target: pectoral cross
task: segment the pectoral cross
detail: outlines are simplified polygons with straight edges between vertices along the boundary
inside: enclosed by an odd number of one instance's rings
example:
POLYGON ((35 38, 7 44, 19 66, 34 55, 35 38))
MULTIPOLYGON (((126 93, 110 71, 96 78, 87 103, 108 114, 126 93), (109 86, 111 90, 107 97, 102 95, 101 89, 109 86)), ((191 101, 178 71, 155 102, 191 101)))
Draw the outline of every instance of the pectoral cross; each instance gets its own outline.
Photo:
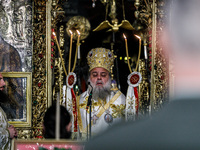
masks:
POLYGON ((96 124, 96 121, 100 118, 95 115, 94 114, 92 118, 93 124, 96 124))

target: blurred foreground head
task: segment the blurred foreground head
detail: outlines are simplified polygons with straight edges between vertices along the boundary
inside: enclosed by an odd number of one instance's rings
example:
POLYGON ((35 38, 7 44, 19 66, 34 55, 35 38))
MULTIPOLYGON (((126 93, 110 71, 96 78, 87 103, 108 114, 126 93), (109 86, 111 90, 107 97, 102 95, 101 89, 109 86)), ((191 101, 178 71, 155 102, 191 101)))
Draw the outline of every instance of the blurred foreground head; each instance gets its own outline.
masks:
POLYGON ((199 9, 200 4, 200 0, 171 0, 168 9, 169 14, 165 36, 166 47, 166 51, 169 55, 170 63, 174 67, 170 70, 174 75, 175 95, 177 97, 200 97, 200 7, 199 9))
MULTIPOLYGON (((56 131, 55 133, 56 125, 56 105, 53 105, 47 109, 46 114, 45 112, 43 127, 44 125, 44 137, 47 138, 52 139, 56 137, 56 131)), ((71 136, 71 121, 69 112, 68 112, 64 106, 60 106, 60 138, 63 139, 69 139, 71 136)))

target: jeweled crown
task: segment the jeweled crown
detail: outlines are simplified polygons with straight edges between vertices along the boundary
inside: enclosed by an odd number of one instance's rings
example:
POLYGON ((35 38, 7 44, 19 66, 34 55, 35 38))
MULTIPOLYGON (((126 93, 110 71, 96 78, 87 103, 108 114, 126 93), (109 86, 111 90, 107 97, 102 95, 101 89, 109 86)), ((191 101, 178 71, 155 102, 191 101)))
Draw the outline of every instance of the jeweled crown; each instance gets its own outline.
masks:
POLYGON ((89 67, 89 71, 91 71, 93 68, 100 67, 104 68, 110 72, 111 72, 111 68, 113 67, 114 61, 114 55, 109 49, 101 48, 95 48, 90 51, 89 52, 87 56, 87 59, 89 67))

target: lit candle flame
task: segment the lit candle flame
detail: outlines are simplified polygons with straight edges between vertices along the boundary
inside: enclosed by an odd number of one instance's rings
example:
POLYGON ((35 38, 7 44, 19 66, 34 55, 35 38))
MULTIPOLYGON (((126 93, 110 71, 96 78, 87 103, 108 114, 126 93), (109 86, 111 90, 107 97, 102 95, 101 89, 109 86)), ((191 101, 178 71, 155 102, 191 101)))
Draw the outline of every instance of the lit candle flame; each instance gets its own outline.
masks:
POLYGON ((137 35, 134 35, 139 39, 141 39, 141 37, 137 35))
POLYGON ((69 31, 72 36, 73 33, 70 29, 69 31))
POLYGON ((126 40, 126 37, 124 33, 123 32, 123 36, 126 40))
POLYGON ((55 32, 52 32, 53 35, 56 36, 55 32))
POLYGON ((78 34, 79 36, 80 34, 79 30, 76 30, 76 31, 78 34))

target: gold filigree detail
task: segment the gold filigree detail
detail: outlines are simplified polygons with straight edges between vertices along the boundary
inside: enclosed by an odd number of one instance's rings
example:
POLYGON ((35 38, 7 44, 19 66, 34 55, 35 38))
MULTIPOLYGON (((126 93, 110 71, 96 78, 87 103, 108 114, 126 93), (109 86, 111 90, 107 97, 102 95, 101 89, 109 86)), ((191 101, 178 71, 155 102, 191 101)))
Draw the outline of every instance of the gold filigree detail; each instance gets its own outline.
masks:
POLYGON ((88 96, 87 96, 84 101, 80 104, 79 105, 80 108, 86 108, 88 99, 88 96))
POLYGON ((87 61, 90 68, 89 67, 89 71, 93 69, 93 68, 100 67, 104 68, 110 72, 111 72, 111 69, 114 64, 114 55, 109 49, 101 48, 95 48, 93 49, 88 53, 87 57, 87 61))
POLYGON ((113 110, 113 111, 112 115, 114 119, 115 118, 120 117, 118 118, 123 117, 125 116, 125 105, 122 104, 120 105, 111 104, 110 106, 113 110))
POLYGON ((65 108, 68 108, 68 111, 71 112, 73 111, 72 101, 69 97, 67 100, 67 107, 65 108))
POLYGON ((133 106, 134 102, 133 101, 129 101, 128 103, 129 105, 128 109, 133 109, 133 106))
POLYGON ((35 2, 34 11, 34 22, 33 29, 34 27, 33 38, 34 39, 33 46, 33 81, 32 86, 33 90, 32 103, 32 130, 32 135, 31 133, 32 138, 37 138, 42 137, 42 123, 44 115, 45 110, 46 111, 47 107, 46 86, 46 56, 46 7, 46 3, 44 0, 43 2, 39 0, 40 1, 33 1, 35 2), (37 56, 40 55, 40 57, 37 56))
MULTIPOLYGON (((100 107, 105 105, 106 103, 106 101, 99 100, 96 102, 97 101, 92 101, 92 110, 90 111, 92 111, 95 109, 93 108, 99 106, 100 107)), ((80 104, 79 103, 79 108, 83 108, 86 109, 88 98, 88 96, 87 96, 84 101, 80 104)), ((88 109, 88 111, 89 111, 89 110, 88 109)))
POLYGON ((148 82, 147 72, 146 63, 144 59, 141 59, 139 63, 139 70, 142 76, 142 80, 139 86, 139 111, 141 114, 145 114, 149 112, 149 86, 150 86, 148 82))
POLYGON ((133 109, 133 105, 135 100, 133 95, 131 98, 129 95, 127 99, 129 105, 128 108, 129 109, 133 109))
POLYGON ((18 139, 30 139, 31 137, 31 128, 22 128, 24 129, 20 128, 16 128, 18 133, 18 139))

